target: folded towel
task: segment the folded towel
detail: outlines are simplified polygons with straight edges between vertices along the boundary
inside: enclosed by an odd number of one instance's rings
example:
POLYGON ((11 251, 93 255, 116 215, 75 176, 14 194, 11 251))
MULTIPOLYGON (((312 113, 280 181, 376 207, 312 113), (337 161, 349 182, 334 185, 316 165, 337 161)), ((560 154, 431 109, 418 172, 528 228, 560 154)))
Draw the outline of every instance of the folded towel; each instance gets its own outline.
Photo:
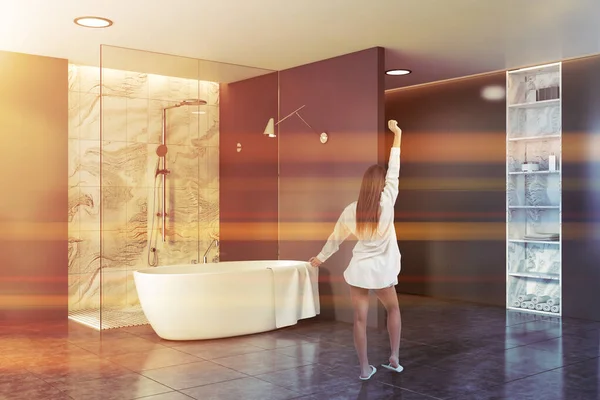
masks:
POLYGON ((273 274, 273 288, 275 300, 275 311, 276 327, 279 328, 296 324, 298 320, 313 317, 320 313, 320 307, 318 291, 318 268, 311 267, 309 263, 298 263, 298 265, 270 267, 273 274))

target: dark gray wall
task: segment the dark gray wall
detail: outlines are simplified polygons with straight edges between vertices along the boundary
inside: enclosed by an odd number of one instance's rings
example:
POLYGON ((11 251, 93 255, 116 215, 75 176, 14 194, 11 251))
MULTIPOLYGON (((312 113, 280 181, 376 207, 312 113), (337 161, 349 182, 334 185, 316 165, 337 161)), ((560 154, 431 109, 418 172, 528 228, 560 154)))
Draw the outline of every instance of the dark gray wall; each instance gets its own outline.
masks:
POLYGON ((401 292, 505 306, 505 119, 505 99, 494 102, 483 99, 480 93, 484 87, 491 85, 505 86, 505 72, 487 75, 387 92, 385 101, 386 119, 396 119, 403 130, 403 137, 399 196, 396 205, 397 230, 402 258, 402 268, 397 289, 401 292))
POLYGON ((562 103, 563 113, 563 311, 563 316, 600 320, 600 242, 600 74, 600 55, 588 58, 565 62, 563 66, 563 99, 562 103))

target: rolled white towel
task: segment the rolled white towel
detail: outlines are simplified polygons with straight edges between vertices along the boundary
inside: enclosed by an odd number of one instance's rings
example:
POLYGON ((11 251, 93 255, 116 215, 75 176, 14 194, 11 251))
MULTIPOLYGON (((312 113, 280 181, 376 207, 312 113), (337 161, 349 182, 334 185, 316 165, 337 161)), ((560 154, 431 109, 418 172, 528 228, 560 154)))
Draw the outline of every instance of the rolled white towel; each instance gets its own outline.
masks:
POLYGON ((522 302, 518 300, 514 300, 513 303, 513 307, 518 308, 520 308, 522 303, 520 303, 522 302))
POLYGON ((542 303, 546 303, 550 298, 550 296, 535 296, 533 302, 537 304, 542 303))
POLYGON ((551 312, 554 313, 559 313, 559 306, 552 306, 551 308, 551 312))
POLYGON ((554 306, 558 306, 560 303, 560 298, 558 297, 553 297, 555 298, 550 298, 547 302, 551 307, 554 306))
POLYGON ((522 295, 519 295, 518 298, 519 301, 522 302, 530 301, 534 296, 533 294, 526 294, 522 295))
POLYGON ((546 303, 546 304, 541 305, 543 306, 543 307, 542 311, 547 312, 551 312, 551 306, 546 303))
POLYGON ((530 302, 526 301, 522 302, 521 303, 521 308, 526 309, 527 309, 530 302))
POLYGON ((535 308, 535 303, 531 302, 530 301, 527 308, 530 310, 534 310, 535 308))
POLYGON ((535 305, 535 309, 538 311, 543 311, 543 305, 538 303, 538 304, 535 305))

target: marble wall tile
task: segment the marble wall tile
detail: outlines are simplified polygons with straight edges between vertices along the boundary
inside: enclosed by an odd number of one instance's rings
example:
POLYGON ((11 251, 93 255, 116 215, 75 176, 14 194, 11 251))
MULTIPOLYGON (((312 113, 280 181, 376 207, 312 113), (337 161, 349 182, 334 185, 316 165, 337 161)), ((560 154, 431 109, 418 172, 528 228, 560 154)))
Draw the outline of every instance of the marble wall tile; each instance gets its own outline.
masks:
POLYGON ((184 145, 188 146, 191 144, 191 140, 198 138, 198 133, 197 128, 191 126, 192 117, 192 111, 196 108, 191 106, 186 106, 184 107, 175 108, 167 110, 166 141, 167 145, 184 145))
POLYGON ((68 211, 68 232, 69 236, 77 237, 79 233, 80 229, 80 215, 79 210, 81 198, 80 195, 80 190, 79 186, 70 186, 68 192, 68 202, 69 206, 68 211))
POLYGON ((126 227, 127 223, 127 210, 126 206, 131 197, 131 192, 127 186, 105 186, 101 188, 102 200, 102 224, 101 229, 104 231, 117 231, 126 227))
POLYGON ((127 175, 129 159, 127 142, 102 142, 102 164, 101 168, 102 172, 102 187, 121 186, 128 186, 129 181, 127 175))
POLYGON ((68 139, 79 139, 80 133, 80 98, 79 100, 80 94, 78 91, 68 91, 68 139))
POLYGON ((115 230, 102 230, 102 266, 103 272, 114 271, 126 271, 132 260, 127 243, 127 231, 125 227, 115 230))
POLYGON ((199 167, 200 159, 204 157, 205 151, 200 154, 192 146, 170 145, 169 144, 167 156, 168 168, 171 172, 168 176, 168 183, 176 188, 189 187, 190 182, 197 185, 199 178, 199 167))
POLYGON ((131 91, 130 87, 127 83, 126 76, 126 71, 106 68, 102 68, 101 71, 102 84, 101 91, 102 96, 110 97, 114 96, 123 97, 127 97, 130 95, 131 91))
POLYGON ((128 98, 127 101, 126 118, 127 116, 126 132, 127 142, 133 142, 148 143, 148 133, 149 103, 148 98, 128 98))
POLYGON ((92 273, 99 270, 100 266, 100 248, 101 232, 100 230, 90 231, 81 230, 79 240, 76 244, 75 248, 76 254, 79 260, 79 269, 80 273, 92 273))
MULTIPOLYGON (((100 308, 100 291, 102 283, 104 308, 140 307, 132 272, 148 266, 148 250, 150 246, 158 247, 159 265, 187 264, 201 257, 199 250, 219 235, 218 186, 219 85, 215 83, 104 69, 102 79, 103 109, 103 142, 100 141, 100 72, 98 68, 69 65, 70 76, 69 113, 69 169, 71 189, 69 193, 69 241, 70 311, 100 308), (174 108, 167 112, 168 169, 172 171, 167 177, 167 242, 161 240, 161 219, 155 215, 162 209, 160 179, 154 179, 158 157, 155 151, 161 140, 163 108, 189 98, 203 98, 210 106, 174 108), (100 168, 100 153, 104 164, 100 168), (99 214, 102 204, 102 222, 99 214), (193 113, 201 110, 204 114, 193 113)), ((218 261, 218 249, 213 249, 210 256, 218 261)))
POLYGON ((100 187, 100 152, 101 146, 99 141, 95 140, 79 140, 79 179, 81 187, 100 187))
POLYGON ((148 116, 148 143, 152 143, 157 144, 161 143, 162 131, 162 110, 170 104, 168 101, 151 98, 150 97, 148 107, 149 105, 148 116))
POLYGON ((80 279, 80 275, 74 272, 73 273, 69 273, 68 278, 68 306, 70 311, 78 307, 80 302, 80 286, 81 284, 80 279))
POLYGON ((206 99, 209 106, 218 106, 219 104, 219 90, 220 88, 218 83, 212 82, 203 82, 204 86, 205 84, 207 89, 208 98, 206 99))
POLYGON ((80 220, 79 227, 80 231, 91 231, 100 230, 100 208, 101 190, 100 185, 96 187, 80 187, 79 194, 79 199, 77 205, 77 212, 80 220))
POLYGON ((68 84, 69 86, 68 91, 71 92, 80 92, 80 67, 74 64, 69 63, 68 68, 68 84))
MULTIPOLYGON (((130 188, 131 193, 131 197, 127 204, 127 231, 126 235, 127 251, 130 256, 131 260, 128 266, 128 270, 136 270, 148 266, 147 256, 149 231, 152 230, 150 216, 152 210, 148 211, 148 203, 151 202, 152 190, 148 188, 130 188)), ((159 223, 155 219, 155 226, 159 223)))
POLYGON ((104 270, 102 273, 102 308, 124 308, 127 304, 127 271, 110 271, 104 270))
POLYGON ((83 140, 100 140, 100 99, 99 94, 82 92, 79 95, 79 137, 83 140))
POLYGON ((101 73, 100 68, 91 66, 78 66, 80 92, 85 93, 97 95, 101 94, 100 93, 100 77, 101 73))
POLYGON ((148 75, 144 73, 141 73, 126 71, 125 84, 129 87, 128 93, 128 97, 134 99, 149 99, 149 88, 148 75))
POLYGON ((208 188, 217 189, 219 188, 219 176, 220 178, 219 169, 219 162, 220 152, 219 147, 213 146, 207 148, 208 160, 207 166, 208 188))
POLYGON ((125 174, 127 185, 134 187, 147 187, 151 184, 149 180, 148 171, 148 145, 144 143, 130 142, 126 146, 126 155, 127 163, 125 169, 125 174))
POLYGON ((68 183, 69 187, 74 187, 79 186, 79 172, 81 163, 80 162, 80 155, 79 140, 70 138, 68 141, 68 183))
POLYGON ((156 100, 170 100, 169 93, 170 81, 169 83, 170 77, 152 74, 148 74, 148 85, 149 91, 148 98, 156 100))
POLYGON ((80 299, 78 309, 81 310, 96 310, 100 311, 101 302, 100 289, 100 283, 101 279, 100 270, 97 269, 92 272, 80 274, 80 299))
POLYGON ((80 270, 79 266, 80 260, 78 253, 78 245, 80 241, 79 236, 79 231, 77 231, 75 235, 69 232, 68 246, 68 275, 75 274, 79 274, 80 270))
POLYGON ((121 142, 127 142, 127 128, 128 124, 127 119, 127 98, 123 96, 110 96, 106 95, 102 97, 102 141, 121 142))
POLYGON ((212 146, 219 146, 219 132, 220 128, 219 125, 220 123, 219 108, 215 106, 209 106, 207 110, 208 119, 207 120, 207 126, 206 135, 200 137, 205 137, 208 143, 205 145, 212 146))
POLYGON ((198 98, 199 92, 197 81, 183 78, 169 77, 168 82, 168 95, 167 99, 177 101, 181 100, 186 99, 198 98))

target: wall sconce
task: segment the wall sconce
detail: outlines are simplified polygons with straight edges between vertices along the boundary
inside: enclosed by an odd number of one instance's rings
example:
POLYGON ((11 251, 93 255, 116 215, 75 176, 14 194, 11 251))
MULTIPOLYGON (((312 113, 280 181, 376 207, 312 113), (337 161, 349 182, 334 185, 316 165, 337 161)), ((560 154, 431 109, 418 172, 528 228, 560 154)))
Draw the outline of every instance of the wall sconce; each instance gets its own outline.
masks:
MULTIPOLYGON (((298 112, 300 110, 305 107, 305 104, 282 119, 275 123, 273 118, 270 118, 264 131, 263 134, 269 137, 277 137, 274 131, 274 127, 290 117, 295 114, 314 132, 318 134, 318 132, 310 125, 306 122, 298 112)), ((323 132, 320 135, 320 142, 323 144, 327 143, 328 139, 327 133, 323 132)))

